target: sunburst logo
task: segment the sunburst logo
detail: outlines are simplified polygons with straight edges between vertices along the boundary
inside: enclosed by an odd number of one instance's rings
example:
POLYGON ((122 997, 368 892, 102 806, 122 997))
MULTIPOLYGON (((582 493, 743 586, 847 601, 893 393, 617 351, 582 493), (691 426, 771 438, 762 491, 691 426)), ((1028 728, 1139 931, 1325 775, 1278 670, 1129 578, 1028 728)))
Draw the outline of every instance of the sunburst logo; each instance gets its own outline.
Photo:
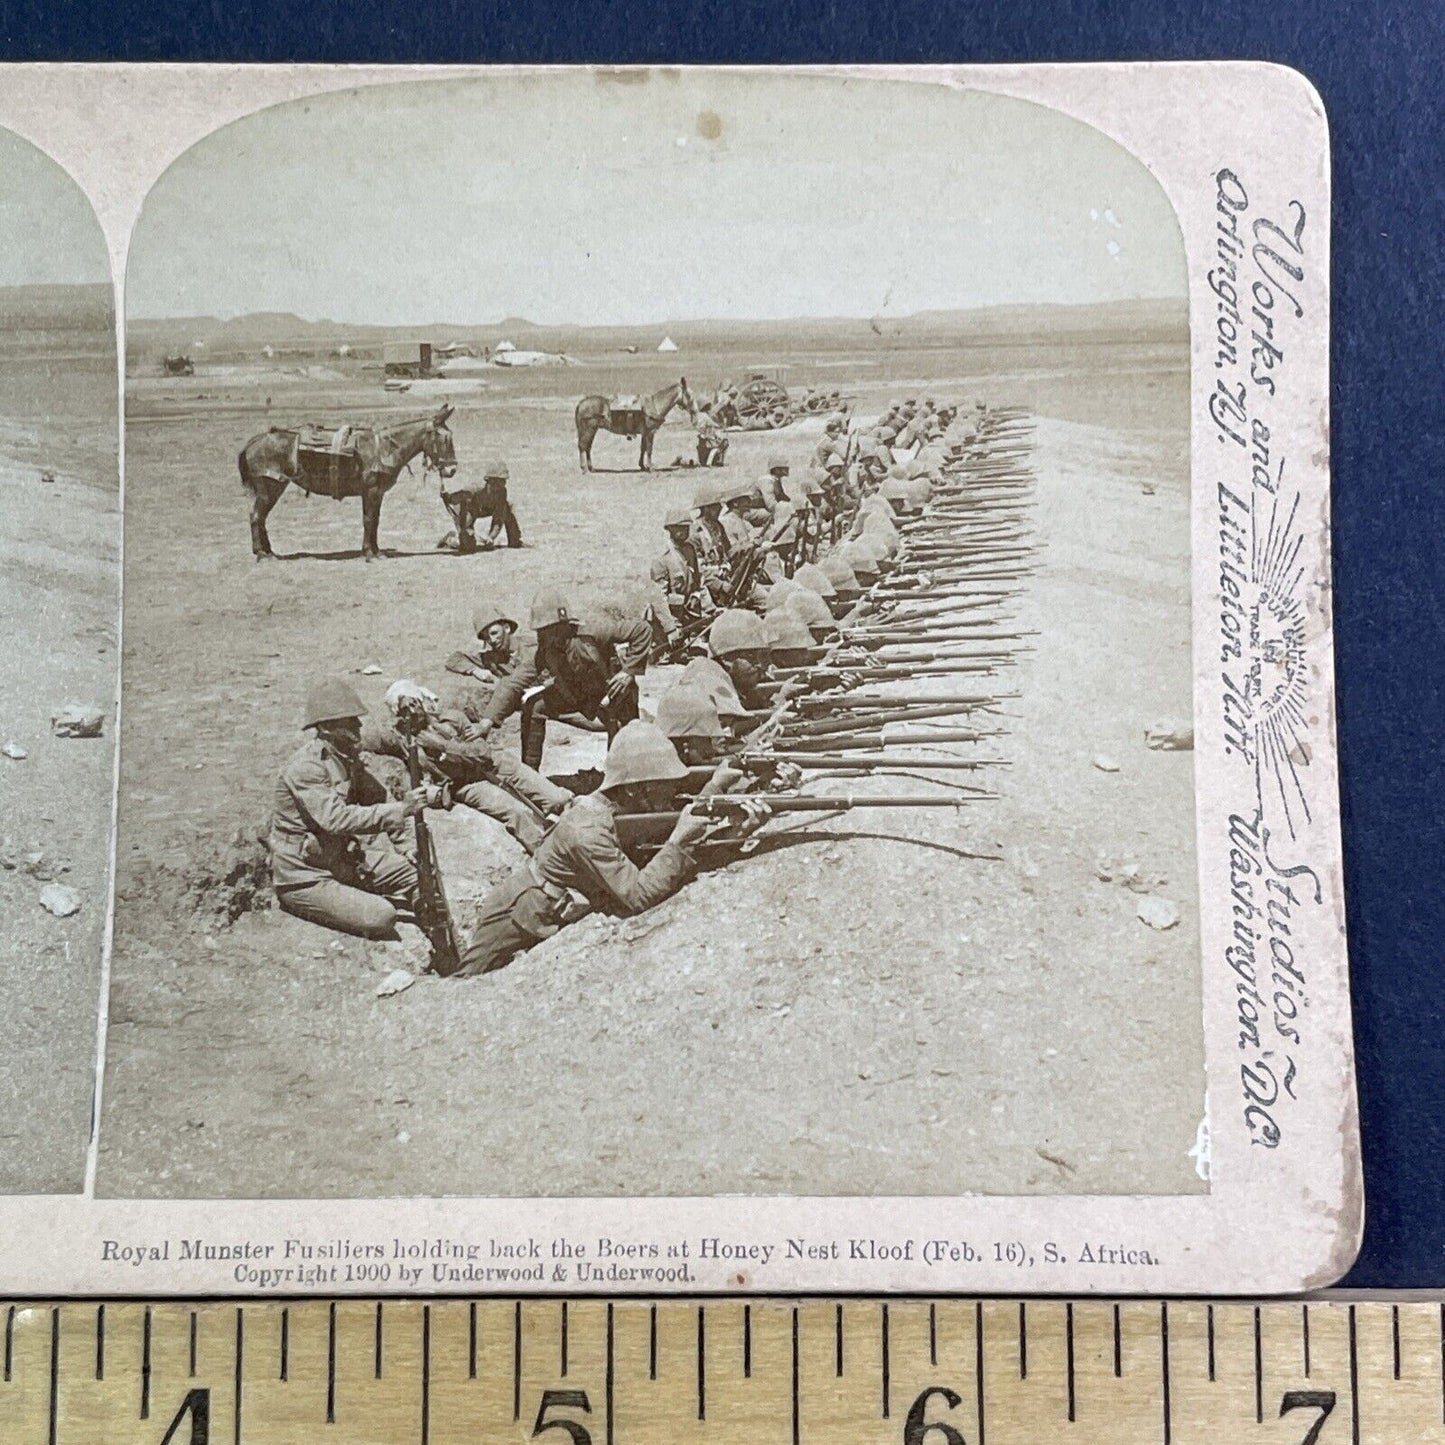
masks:
POLYGON ((1291 837, 1296 836, 1299 822, 1311 819, 1301 772, 1310 762, 1306 705, 1309 685, 1306 640, 1306 611, 1300 593, 1306 566, 1299 560, 1303 539, 1297 525, 1299 498, 1296 494, 1287 514, 1281 519, 1278 496, 1271 505, 1267 526, 1256 533, 1251 566, 1253 599, 1247 607, 1249 668, 1245 683, 1256 742, 1255 753, 1263 799, 1266 774, 1272 777, 1291 837))

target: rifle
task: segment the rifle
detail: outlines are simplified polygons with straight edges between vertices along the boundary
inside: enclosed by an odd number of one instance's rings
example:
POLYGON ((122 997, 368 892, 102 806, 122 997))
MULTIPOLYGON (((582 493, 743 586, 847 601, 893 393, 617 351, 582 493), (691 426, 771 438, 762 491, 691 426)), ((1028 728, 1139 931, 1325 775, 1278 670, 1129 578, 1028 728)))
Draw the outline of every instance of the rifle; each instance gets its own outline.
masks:
MULTIPOLYGON (((442 977, 454 975, 460 967, 460 950, 431 833, 422 810, 413 815, 417 858, 418 891, 416 921, 429 942, 432 970, 442 977)), ((396 726, 406 745, 406 765, 411 789, 421 787, 425 783, 423 756, 417 736, 427 727, 428 719, 424 706, 412 699, 402 699, 398 709, 396 726)))
POLYGON ((705 634, 716 614, 713 613, 695 618, 680 626, 676 633, 669 639, 655 648, 652 661, 662 663, 671 663, 679 661, 686 655, 692 643, 705 634))
MULTIPOLYGON (((756 793, 752 794, 721 794, 696 800, 688 806, 693 815, 725 820, 744 812, 749 802, 764 802, 773 813, 830 813, 862 808, 960 808, 971 802, 993 799, 996 795, 981 793, 957 794, 947 797, 855 795, 817 796, 794 793, 756 793)), ((676 825, 680 812, 620 814, 615 819, 619 839, 629 848, 654 845, 665 840, 676 825)))

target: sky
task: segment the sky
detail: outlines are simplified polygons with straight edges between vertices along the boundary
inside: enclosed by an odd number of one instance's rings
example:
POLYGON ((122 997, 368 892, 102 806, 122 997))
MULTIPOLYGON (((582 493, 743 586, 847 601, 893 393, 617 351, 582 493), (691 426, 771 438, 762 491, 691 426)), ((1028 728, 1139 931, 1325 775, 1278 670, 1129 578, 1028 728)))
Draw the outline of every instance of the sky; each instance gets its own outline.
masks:
POLYGON ((1095 129, 1027 101, 896 81, 716 74, 680 70, 629 79, 580 73, 389 84, 278 106, 219 129, 176 161, 150 193, 131 244, 126 307, 133 318, 283 311, 355 324, 492 323, 511 316, 549 325, 622 325, 701 318, 871 317, 1030 302, 1079 303, 1186 295, 1184 250, 1171 206, 1144 166, 1095 129))
POLYGON ((83 192, 56 162, 9 130, 0 128, 0 286, 109 282, 109 261, 101 228, 83 192))

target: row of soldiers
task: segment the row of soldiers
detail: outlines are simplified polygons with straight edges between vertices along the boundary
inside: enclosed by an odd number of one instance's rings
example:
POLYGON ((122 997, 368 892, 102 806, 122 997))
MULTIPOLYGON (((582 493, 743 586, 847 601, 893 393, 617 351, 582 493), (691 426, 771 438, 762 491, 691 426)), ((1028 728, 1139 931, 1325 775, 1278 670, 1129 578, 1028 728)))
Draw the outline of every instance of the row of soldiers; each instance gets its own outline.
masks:
POLYGON ((524 628, 505 606, 485 601, 474 610, 471 640, 445 661, 457 687, 449 699, 405 678, 387 690, 383 716, 373 717, 346 681, 322 680, 308 694, 302 726, 311 733, 278 778, 271 835, 273 882, 282 911, 345 933, 376 939, 395 938, 398 921, 417 919, 419 880, 408 823, 429 809, 464 804, 500 822, 526 859, 482 901, 475 929, 451 959, 432 958, 437 970, 469 976, 490 972, 588 911, 637 914, 678 890, 710 855, 753 834, 768 818, 767 788, 797 783, 786 769, 743 768, 738 760, 749 739, 803 692, 846 685, 850 655, 836 647, 837 628, 869 606, 867 596, 901 550, 900 520, 923 511, 950 453, 944 435, 953 412, 911 399, 892 404, 872 428, 849 431, 842 416, 832 418, 800 476, 780 453, 756 483, 699 488, 692 509, 666 515, 667 546, 650 567, 658 603, 580 615, 564 592, 547 586, 533 597, 524 628), (576 794, 543 776, 540 767, 549 719, 608 734, 605 768, 595 790, 576 794), (638 680, 655 658, 691 655, 647 722, 641 718, 638 680), (395 799, 366 765, 366 755, 410 761, 412 785, 395 799), (520 757, 497 747, 496 730, 520 714, 520 757), (670 826, 630 841, 621 823, 660 815, 670 826), (730 805, 720 814, 704 802, 725 797, 730 805))

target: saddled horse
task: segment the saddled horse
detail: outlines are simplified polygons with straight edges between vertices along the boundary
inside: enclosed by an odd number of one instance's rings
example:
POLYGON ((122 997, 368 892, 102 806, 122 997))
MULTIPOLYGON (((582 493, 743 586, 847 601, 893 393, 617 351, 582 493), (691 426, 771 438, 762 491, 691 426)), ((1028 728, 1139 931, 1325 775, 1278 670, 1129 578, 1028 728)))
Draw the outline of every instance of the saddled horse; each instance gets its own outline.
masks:
POLYGON ((274 557, 266 528, 266 519, 289 483, 311 494, 340 498, 361 497, 363 525, 362 557, 369 562, 379 557, 378 530, 382 500, 409 462, 421 453, 424 467, 435 469, 444 480, 454 475, 457 468, 454 440, 446 423, 454 408, 445 406, 430 415, 404 420, 382 428, 359 427, 346 429, 342 443, 333 453, 305 448, 310 439, 303 431, 273 428, 250 439, 237 457, 241 480, 251 498, 250 524, 253 553, 258 561, 274 557))
POLYGON ((599 395, 586 396, 577 403, 575 415, 579 461, 583 472, 592 472, 591 448, 597 434, 601 429, 629 437, 641 435, 639 466, 642 471, 650 470, 654 438, 670 411, 680 402, 695 421, 696 408, 685 378, 680 378, 677 382, 640 400, 634 408, 615 408, 609 398, 599 395))

